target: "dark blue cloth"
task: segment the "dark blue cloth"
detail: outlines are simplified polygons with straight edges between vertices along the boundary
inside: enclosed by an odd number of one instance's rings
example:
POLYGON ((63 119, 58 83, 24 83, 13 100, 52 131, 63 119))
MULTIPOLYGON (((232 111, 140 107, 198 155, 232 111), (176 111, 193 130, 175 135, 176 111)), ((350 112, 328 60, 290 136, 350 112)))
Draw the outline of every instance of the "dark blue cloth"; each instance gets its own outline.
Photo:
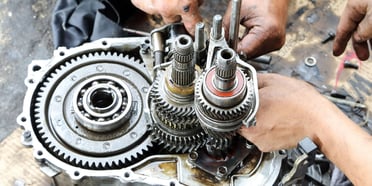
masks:
POLYGON ((122 30, 122 26, 120 25, 131 13, 135 9, 129 0, 58 0, 54 9, 52 19, 53 44, 55 48, 62 46, 69 48, 78 46, 84 43, 96 40, 105 37, 125 37, 129 35, 122 30))

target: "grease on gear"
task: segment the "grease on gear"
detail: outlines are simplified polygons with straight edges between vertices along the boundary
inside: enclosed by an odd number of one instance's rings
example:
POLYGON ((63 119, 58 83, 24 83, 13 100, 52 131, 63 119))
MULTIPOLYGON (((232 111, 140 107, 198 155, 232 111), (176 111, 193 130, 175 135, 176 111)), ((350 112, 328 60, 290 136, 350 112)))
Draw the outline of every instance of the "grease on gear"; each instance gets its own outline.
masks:
POLYGON ((186 35, 180 35, 175 39, 174 44, 175 48, 172 63, 167 69, 158 75, 154 82, 150 93, 153 113, 153 117, 155 121, 153 128, 153 134, 155 141, 159 141, 167 150, 178 152, 190 152, 204 145, 205 143, 205 133, 201 128, 195 112, 193 103, 194 97, 194 83, 196 71, 193 62, 193 43, 191 37, 186 35))

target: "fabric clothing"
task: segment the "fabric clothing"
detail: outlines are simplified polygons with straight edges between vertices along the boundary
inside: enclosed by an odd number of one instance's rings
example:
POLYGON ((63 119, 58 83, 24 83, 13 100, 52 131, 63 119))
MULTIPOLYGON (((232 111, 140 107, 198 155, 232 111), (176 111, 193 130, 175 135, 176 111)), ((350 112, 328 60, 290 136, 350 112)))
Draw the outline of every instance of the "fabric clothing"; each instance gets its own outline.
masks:
POLYGON ((130 35, 122 30, 121 24, 135 9, 129 0, 58 0, 54 9, 52 19, 52 30, 54 47, 57 48, 61 46, 64 46, 68 48, 75 47, 87 42, 93 41, 105 37, 126 37, 130 35))

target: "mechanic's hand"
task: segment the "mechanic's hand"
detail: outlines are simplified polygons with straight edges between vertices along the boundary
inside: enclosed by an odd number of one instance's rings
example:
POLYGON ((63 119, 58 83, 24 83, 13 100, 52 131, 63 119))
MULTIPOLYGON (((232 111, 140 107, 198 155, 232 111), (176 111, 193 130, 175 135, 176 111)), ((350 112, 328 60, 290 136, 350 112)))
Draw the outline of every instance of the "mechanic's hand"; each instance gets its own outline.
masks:
MULTIPOLYGON (((280 49, 284 45, 285 41, 285 28, 287 19, 288 9, 289 0, 242 0, 241 12, 240 17, 241 21, 240 24, 246 27, 246 34, 243 38, 238 44, 237 52, 244 52, 248 58, 253 58, 272 51, 280 49)), ((223 23, 226 35, 228 35, 229 29, 232 6, 231 1, 225 13, 223 23)))
POLYGON ((333 48, 333 55, 337 56, 341 55, 345 50, 347 44, 350 39, 352 39, 353 47, 357 55, 360 60, 368 60, 369 56, 368 42, 372 41, 372 0, 349 0, 344 11, 341 16, 336 35, 333 48))
POLYGON ((134 5, 138 8, 149 14, 157 14, 161 15, 165 23, 171 23, 176 22, 183 21, 185 27, 189 33, 189 34, 194 35, 195 29, 195 24, 201 21, 202 19, 199 12, 199 7, 202 3, 202 0, 145 0, 131 0, 134 5))
POLYGON ((294 148, 298 142, 307 136, 313 140, 317 145, 318 143, 315 130, 316 131, 320 123, 325 124, 324 120, 329 120, 333 116, 338 117, 342 112, 324 97, 320 94, 310 85, 302 81, 287 77, 275 74, 258 74, 260 106, 256 116, 256 125, 248 128, 244 126, 239 130, 240 134, 253 143, 262 151, 266 152, 276 150, 294 148))

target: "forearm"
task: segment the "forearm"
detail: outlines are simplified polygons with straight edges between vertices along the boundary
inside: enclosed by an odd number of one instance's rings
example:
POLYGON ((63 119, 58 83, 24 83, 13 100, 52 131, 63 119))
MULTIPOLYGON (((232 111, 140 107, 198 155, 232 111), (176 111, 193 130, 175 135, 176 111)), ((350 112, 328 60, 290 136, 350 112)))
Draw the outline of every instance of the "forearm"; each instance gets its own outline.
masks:
POLYGON ((372 139, 370 135, 364 131, 333 105, 331 105, 329 114, 325 115, 323 120, 324 121, 314 125, 316 133, 314 141, 317 143, 321 150, 337 167, 341 169, 352 182, 356 185, 370 185, 372 182, 372 178, 365 174, 372 172, 372 139))
POLYGON ((372 185, 372 178, 368 174, 372 172, 372 137, 351 120, 339 109, 311 86, 302 81, 274 74, 258 74, 258 80, 260 102, 260 106, 256 115, 256 126, 248 127, 242 127, 239 131, 240 134, 253 143, 262 151, 267 152, 275 150, 293 148, 299 141, 305 137, 310 137, 317 144, 320 149, 337 167, 341 169, 352 182, 356 185, 372 185))

